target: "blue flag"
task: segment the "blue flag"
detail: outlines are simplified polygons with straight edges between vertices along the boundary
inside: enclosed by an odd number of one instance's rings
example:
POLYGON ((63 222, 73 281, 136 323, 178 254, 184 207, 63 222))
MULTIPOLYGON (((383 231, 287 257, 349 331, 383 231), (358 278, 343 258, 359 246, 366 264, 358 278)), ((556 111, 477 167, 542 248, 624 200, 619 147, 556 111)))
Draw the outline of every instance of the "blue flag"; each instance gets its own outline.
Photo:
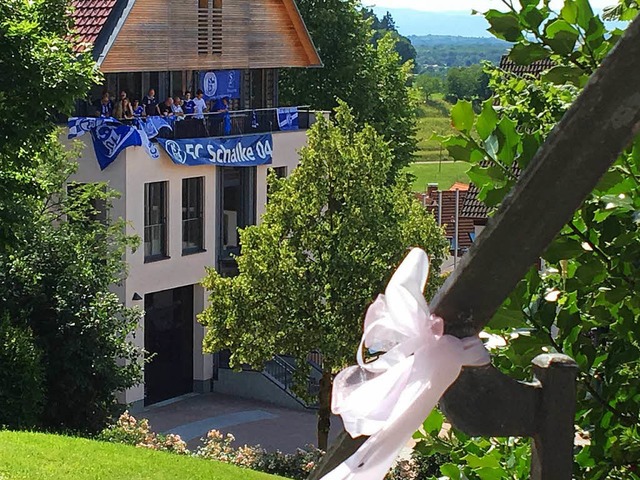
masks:
POLYGON ((135 119, 134 124, 137 128, 142 129, 145 131, 148 138, 152 139, 156 137, 162 128, 168 128, 171 130, 173 129, 172 122, 167 120, 172 117, 165 118, 158 116, 151 116, 144 119, 135 119))
POLYGON ((204 165, 227 166, 254 166, 271 164, 273 155, 273 143, 271 134, 263 135, 247 135, 235 137, 219 138, 167 139, 158 137, 158 141, 168 154, 174 163, 187 166, 204 165))
POLYGON ((241 70, 222 70, 220 71, 209 71, 200 73, 199 84, 201 90, 203 91, 205 100, 215 99, 227 97, 231 99, 240 98, 241 70))
POLYGON ((297 107, 283 107, 283 108, 277 108, 278 122, 280 130, 296 130, 299 128, 298 115, 298 111, 297 107))
POLYGON ((130 146, 142 146, 142 139, 139 133, 135 128, 125 125, 111 126, 113 125, 103 124, 91 130, 92 139, 97 159, 102 171, 113 162, 121 151, 130 146))
POLYGON ((68 139, 72 139, 81 136, 102 125, 119 125, 120 123, 117 119, 109 117, 70 117, 68 120, 68 139))

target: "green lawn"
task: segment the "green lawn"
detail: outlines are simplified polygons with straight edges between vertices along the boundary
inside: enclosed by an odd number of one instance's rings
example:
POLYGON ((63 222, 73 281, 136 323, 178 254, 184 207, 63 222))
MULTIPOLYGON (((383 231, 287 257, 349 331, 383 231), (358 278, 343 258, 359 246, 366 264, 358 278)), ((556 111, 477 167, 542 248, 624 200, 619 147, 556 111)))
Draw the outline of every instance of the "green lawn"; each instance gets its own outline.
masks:
POLYGON ((67 480, 135 480, 149 479, 156 480, 259 480, 278 479, 278 477, 208 460, 187 457, 140 448, 68 437, 35 433, 0 431, 0 480, 23 480, 44 479, 67 480))
POLYGON ((416 155, 416 161, 437 161, 447 159, 447 154, 446 150, 441 148, 439 142, 430 139, 434 132, 442 135, 446 135, 453 132, 449 115, 451 105, 444 101, 441 96, 433 95, 431 100, 426 104, 421 107, 418 119, 416 136, 418 140, 418 151, 416 155))
POLYGON ((407 171, 413 174, 415 178, 413 185, 413 190, 419 192, 425 191, 429 183, 438 183, 440 190, 447 190, 456 182, 470 183, 470 181, 466 173, 469 168, 469 163, 460 161, 452 162, 422 164, 416 162, 407 167, 407 171))

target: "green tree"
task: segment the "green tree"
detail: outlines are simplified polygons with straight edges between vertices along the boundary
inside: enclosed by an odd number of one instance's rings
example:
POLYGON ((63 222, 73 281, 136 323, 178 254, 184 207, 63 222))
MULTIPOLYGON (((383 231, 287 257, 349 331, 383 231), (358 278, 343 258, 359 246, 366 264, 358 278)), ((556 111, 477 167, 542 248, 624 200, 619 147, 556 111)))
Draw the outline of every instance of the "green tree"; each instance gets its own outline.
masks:
POLYGON ((4 106, 0 115, 0 250, 10 248, 11 242, 20 236, 25 217, 29 217, 31 212, 31 197, 40 198, 44 193, 48 180, 38 173, 40 160, 50 147, 57 139, 49 136, 56 128, 55 120, 58 113, 69 114, 76 98, 83 98, 99 77, 95 65, 89 55, 77 55, 67 39, 71 25, 71 19, 63 13, 70 7, 68 0, 37 0, 30 2, 23 0, 7 0, 0 2, 0 100, 4 106))
MULTIPOLYGON (((337 109, 334 123, 321 117, 310 131, 308 145, 301 150, 301 163, 288 179, 270 178, 270 199, 260 225, 248 227, 241 232, 242 252, 238 258, 239 276, 226 279, 210 268, 203 283, 210 292, 210 306, 200 315, 200 321, 208 327, 204 347, 209 353, 230 348, 232 364, 238 366, 243 363, 260 366, 275 354, 293 354, 299 367, 299 380, 306 378, 306 358, 309 352, 318 351, 323 355, 323 373, 319 398, 318 435, 319 448, 326 449, 330 417, 330 399, 332 375, 352 360, 362 332, 361 325, 365 308, 383 288, 393 269, 411 246, 420 246, 430 253, 433 272, 438 272, 447 246, 443 235, 434 220, 414 198, 406 179, 391 186, 386 180, 392 163, 392 152, 371 126, 359 130, 348 107, 342 105, 337 109)), ((440 283, 437 273, 432 276, 427 295, 431 295, 440 283)))
POLYGON ((354 116, 359 126, 369 123, 389 142, 394 154, 394 162, 390 177, 412 161, 416 145, 414 136, 415 124, 415 99, 409 84, 412 64, 403 64, 395 48, 397 33, 388 32, 374 43, 370 19, 366 19, 357 0, 301 0, 297 3, 324 65, 321 69, 291 69, 281 72, 280 97, 284 102, 301 105, 310 105, 315 109, 329 111, 336 107, 338 98, 344 101, 353 109, 354 116))
POLYGON ((489 97, 490 93, 488 86, 488 76, 484 71, 482 65, 474 65, 467 67, 455 67, 448 70, 446 80, 446 90, 449 97, 454 100, 483 100, 489 97))
POLYGON ((415 77, 415 85, 423 95, 426 102, 429 100, 431 95, 435 93, 442 93, 444 90, 444 85, 442 80, 438 76, 432 75, 428 73, 422 73, 415 77))
POLYGON ((123 252, 134 240, 125 237, 123 225, 99 222, 92 204, 96 199, 107 202, 112 195, 102 184, 75 188, 70 198, 63 185, 75 167, 58 139, 61 132, 56 123, 58 115, 71 113, 76 98, 82 98, 98 78, 97 68, 89 55, 76 53, 70 41, 69 1, 63 0, 7 0, 0 3, 0 98, 4 106, 0 116, 0 346, 3 350, 0 367, 0 423, 20 428, 27 427, 88 433, 100 430, 115 406, 115 392, 136 384, 140 377, 139 352, 128 339, 139 319, 139 312, 124 307, 111 289, 121 280, 124 271, 123 252), (14 394, 19 388, 24 394, 22 401, 16 403, 14 394))
MULTIPOLYGON (((530 361, 544 351, 564 353, 575 359, 579 366, 576 429, 589 440, 576 448, 574 476, 579 479, 636 479, 640 462, 639 406, 640 400, 640 307, 638 291, 640 279, 640 140, 636 139, 619 158, 543 255, 547 267, 542 271, 533 268, 518 285, 488 325, 488 331, 503 338, 507 344, 494 352, 493 362, 508 375, 521 379, 531 378, 530 361)), ((458 133, 442 140, 454 158, 465 158, 473 164, 469 175, 480 190, 479 198, 492 208, 496 207, 516 182, 511 166, 526 167, 539 147, 621 35, 621 30, 608 30, 586 0, 567 0, 558 14, 544 5, 540 7, 510 8, 509 12, 487 11, 485 15, 495 36, 514 42, 509 56, 514 62, 525 65, 542 58, 551 58, 555 65, 537 80, 517 78, 499 71, 492 72, 491 86, 496 96, 486 102, 477 116, 468 103, 460 102, 452 109, 452 121, 458 133)), ((449 448, 452 462, 442 466, 442 471, 460 475, 461 469, 468 478, 528 478, 526 458, 530 458, 529 445, 521 440, 471 439, 461 434, 444 441, 431 431, 420 448, 426 453, 449 448), (491 466, 484 460, 482 475, 474 458, 492 456, 491 466)))

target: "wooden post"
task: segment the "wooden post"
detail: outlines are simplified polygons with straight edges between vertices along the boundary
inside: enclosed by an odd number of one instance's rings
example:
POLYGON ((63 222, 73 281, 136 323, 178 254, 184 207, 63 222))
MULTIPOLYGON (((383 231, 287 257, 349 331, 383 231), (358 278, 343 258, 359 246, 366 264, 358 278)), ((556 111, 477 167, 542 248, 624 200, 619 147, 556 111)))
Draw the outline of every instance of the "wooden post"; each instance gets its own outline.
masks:
POLYGON ((535 378, 541 383, 541 399, 536 412, 536 432, 533 437, 531 468, 531 480, 571 480, 572 476, 574 437, 575 439, 574 422, 576 395, 576 379, 578 372, 578 367, 575 361, 566 355, 556 354, 547 354, 536 357, 533 361, 535 378))

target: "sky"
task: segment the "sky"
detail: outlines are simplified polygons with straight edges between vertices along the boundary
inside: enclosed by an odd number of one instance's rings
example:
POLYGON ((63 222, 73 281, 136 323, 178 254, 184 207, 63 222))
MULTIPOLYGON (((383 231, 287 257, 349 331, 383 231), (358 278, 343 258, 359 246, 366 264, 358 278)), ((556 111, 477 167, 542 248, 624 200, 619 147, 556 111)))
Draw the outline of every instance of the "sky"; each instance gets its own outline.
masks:
MULTIPOLYGON (((493 8, 501 9, 502 3, 500 0, 366 0, 362 2, 367 5, 374 5, 381 8, 398 8, 425 11, 452 12, 468 13, 472 10, 484 11, 493 8)), ((593 8, 598 10, 609 5, 616 4, 618 0, 591 0, 590 2, 593 8)), ((552 6, 558 7, 562 5, 563 1, 557 0, 552 2, 552 6)))

